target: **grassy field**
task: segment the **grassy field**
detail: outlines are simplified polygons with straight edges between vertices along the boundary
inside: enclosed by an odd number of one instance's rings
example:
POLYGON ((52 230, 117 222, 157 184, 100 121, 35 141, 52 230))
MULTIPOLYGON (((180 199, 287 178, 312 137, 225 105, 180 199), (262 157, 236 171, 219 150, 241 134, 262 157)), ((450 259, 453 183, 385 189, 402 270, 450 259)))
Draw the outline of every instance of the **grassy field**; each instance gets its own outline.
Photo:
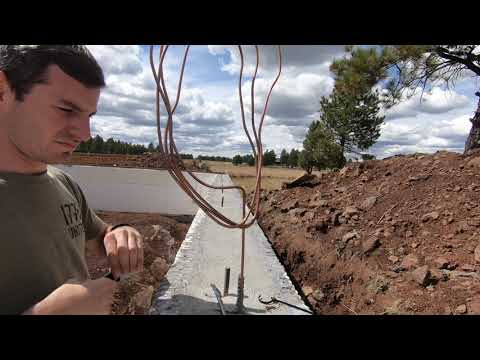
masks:
MULTIPOLYGON (((256 174, 255 173, 255 167, 243 165, 236 166, 228 162, 205 161, 212 172, 228 173, 235 184, 244 188, 247 192, 254 191, 256 174)), ((293 169, 273 166, 275 167, 264 167, 262 170, 262 189, 268 190, 279 189, 283 182, 292 180, 304 173, 303 169, 293 169)))

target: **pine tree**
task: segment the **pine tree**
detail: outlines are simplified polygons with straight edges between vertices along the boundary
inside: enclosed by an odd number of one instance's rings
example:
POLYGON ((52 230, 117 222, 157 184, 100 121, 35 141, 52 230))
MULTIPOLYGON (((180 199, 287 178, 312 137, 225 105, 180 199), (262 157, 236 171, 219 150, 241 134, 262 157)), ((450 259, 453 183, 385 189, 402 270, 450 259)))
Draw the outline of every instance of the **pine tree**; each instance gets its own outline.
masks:
POLYGON ((286 149, 282 149, 280 157, 280 161, 281 165, 286 166, 288 165, 288 153, 286 149))
POLYGON ((378 113, 380 109, 380 101, 376 93, 369 91, 363 94, 358 94, 342 93, 334 89, 330 96, 321 98, 320 122, 329 134, 332 134, 334 142, 340 146, 342 154, 345 158, 346 153, 355 153, 359 154, 359 151, 367 149, 373 145, 380 135, 380 127, 384 120, 384 116, 379 116, 378 113))
MULTIPOLYGON (((425 90, 429 90, 434 84, 453 88, 458 80, 469 75, 476 81, 480 75, 480 54, 478 45, 384 45, 369 49, 351 46, 346 47, 348 54, 345 58, 334 61, 329 69, 335 74, 335 89, 341 93, 360 94, 365 93, 378 86, 382 87, 382 102, 386 107, 390 107, 416 94, 421 91, 420 101, 425 90)), ((465 152, 480 147, 480 118, 475 117, 471 119, 472 126, 465 144, 465 152)))

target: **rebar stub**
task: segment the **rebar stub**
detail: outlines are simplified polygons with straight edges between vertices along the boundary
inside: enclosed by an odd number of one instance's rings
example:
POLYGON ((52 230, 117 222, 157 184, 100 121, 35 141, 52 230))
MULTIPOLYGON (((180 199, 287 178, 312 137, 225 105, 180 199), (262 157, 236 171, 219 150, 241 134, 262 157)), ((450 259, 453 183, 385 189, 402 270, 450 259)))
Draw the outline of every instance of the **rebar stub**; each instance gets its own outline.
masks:
POLYGON ((244 311, 244 303, 243 305, 244 297, 244 278, 241 277, 241 274, 238 279, 237 298, 236 307, 237 313, 243 313, 244 311))

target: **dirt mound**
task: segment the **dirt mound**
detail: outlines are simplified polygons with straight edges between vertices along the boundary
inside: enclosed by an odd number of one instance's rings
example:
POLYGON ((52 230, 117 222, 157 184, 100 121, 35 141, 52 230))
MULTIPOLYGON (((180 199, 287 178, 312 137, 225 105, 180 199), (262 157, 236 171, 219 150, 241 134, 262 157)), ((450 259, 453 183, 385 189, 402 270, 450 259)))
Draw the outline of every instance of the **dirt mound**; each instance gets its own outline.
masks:
MULTIPOLYGON (((154 290, 158 288, 160 282, 172 264, 191 223, 194 216, 164 216, 156 214, 105 212, 97 211, 98 216, 108 223, 131 223, 141 233, 144 239, 144 272, 131 275, 120 282, 119 290, 116 294, 112 311, 112 315, 143 314, 147 313, 151 303, 154 290)), ((87 263, 92 279, 100 278, 109 271, 106 259, 102 259, 87 251, 87 263)))
MULTIPOLYGON (((165 159, 160 153, 146 153, 142 155, 107 154, 92 154, 74 153, 71 158, 63 162, 63 164, 72 165, 108 166, 130 168, 141 168, 162 169, 166 168, 165 159)), ((184 161, 184 165, 190 170, 206 170, 199 167, 195 161, 184 161)))
POLYGON ((273 245, 279 257, 314 309, 322 314, 480 314, 480 153, 474 153, 469 156, 446 152, 438 152, 432 155, 418 154, 351 164, 339 171, 320 174, 319 184, 313 187, 300 187, 271 191, 264 196, 259 223, 273 245))

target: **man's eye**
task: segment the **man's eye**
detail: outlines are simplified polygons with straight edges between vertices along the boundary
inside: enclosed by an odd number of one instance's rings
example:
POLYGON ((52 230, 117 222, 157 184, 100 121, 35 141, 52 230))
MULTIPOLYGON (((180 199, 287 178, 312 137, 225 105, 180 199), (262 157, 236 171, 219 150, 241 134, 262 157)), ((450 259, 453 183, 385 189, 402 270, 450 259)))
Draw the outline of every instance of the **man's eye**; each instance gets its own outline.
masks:
POLYGON ((62 110, 62 111, 70 113, 74 111, 73 110, 68 108, 58 107, 58 109, 62 110))

